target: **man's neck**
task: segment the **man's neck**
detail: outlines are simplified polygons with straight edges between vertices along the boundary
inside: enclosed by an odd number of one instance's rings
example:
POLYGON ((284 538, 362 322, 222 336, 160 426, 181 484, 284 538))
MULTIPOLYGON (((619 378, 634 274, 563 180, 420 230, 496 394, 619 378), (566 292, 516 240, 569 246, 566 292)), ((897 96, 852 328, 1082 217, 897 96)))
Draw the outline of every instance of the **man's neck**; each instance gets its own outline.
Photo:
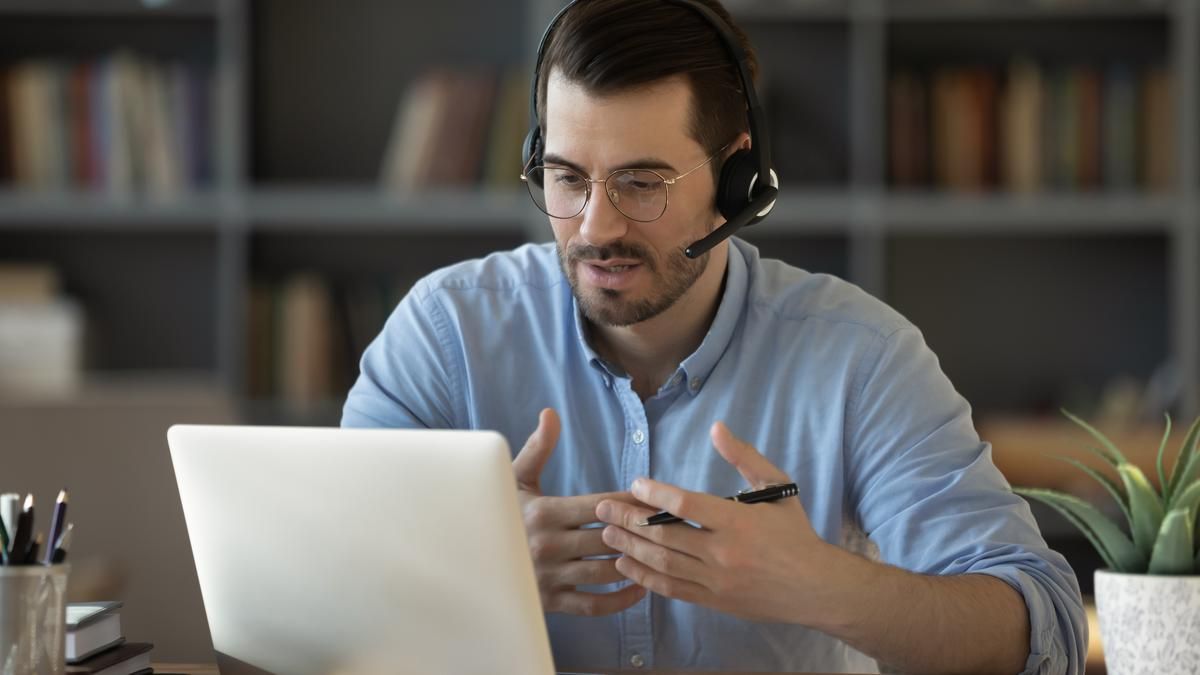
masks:
POLYGON ((634 391, 644 400, 651 398, 675 371, 683 360, 698 348, 708 331, 719 307, 726 273, 728 247, 723 246, 713 251, 707 268, 688 291, 672 306, 653 318, 630 326, 615 327, 590 324, 593 347, 602 358, 617 365, 632 378, 634 391))

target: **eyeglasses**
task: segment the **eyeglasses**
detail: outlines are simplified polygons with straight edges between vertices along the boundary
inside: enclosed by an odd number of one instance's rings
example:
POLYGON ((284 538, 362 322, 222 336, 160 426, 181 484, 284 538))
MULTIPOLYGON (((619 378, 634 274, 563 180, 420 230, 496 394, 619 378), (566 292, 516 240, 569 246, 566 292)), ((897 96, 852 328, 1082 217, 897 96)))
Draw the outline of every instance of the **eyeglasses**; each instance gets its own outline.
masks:
POLYGON ((669 200, 669 187, 709 163, 729 146, 727 144, 699 164, 674 178, 668 179, 655 171, 647 169, 619 169, 602 180, 591 179, 570 168, 535 166, 522 173, 521 178, 536 206, 551 218, 570 219, 582 213, 591 197, 592 184, 603 184, 608 199, 619 212, 629 219, 639 222, 653 222, 665 213, 669 200))

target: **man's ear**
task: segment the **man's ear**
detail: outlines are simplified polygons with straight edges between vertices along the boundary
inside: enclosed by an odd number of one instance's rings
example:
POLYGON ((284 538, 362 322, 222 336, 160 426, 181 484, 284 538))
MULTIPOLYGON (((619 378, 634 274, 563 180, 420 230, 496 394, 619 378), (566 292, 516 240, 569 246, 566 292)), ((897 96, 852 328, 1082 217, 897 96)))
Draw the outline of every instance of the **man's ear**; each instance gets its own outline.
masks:
POLYGON ((731 144, 727 147, 723 153, 722 160, 727 159, 738 151, 751 148, 752 142, 749 133, 744 131, 739 134, 731 144))

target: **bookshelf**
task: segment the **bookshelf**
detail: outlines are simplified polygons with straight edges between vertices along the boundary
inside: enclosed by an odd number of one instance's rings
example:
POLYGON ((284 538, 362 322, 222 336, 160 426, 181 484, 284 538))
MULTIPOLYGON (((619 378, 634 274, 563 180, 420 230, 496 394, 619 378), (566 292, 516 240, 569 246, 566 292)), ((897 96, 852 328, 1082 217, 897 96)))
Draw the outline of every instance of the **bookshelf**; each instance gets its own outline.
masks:
MULTIPOLYGON (((1027 459, 1065 437, 1031 418, 1065 404, 1084 414, 1111 378, 1126 374, 1145 381, 1169 359, 1179 374, 1176 420, 1200 413, 1200 52, 1200 2, 1181 0, 726 0, 759 49, 764 68, 762 90, 784 192, 770 219, 742 234, 769 256, 847 278, 891 303, 920 326, 950 377, 973 404, 984 435, 995 433, 998 463, 1030 476, 1027 459), (1116 62, 1163 68, 1172 75, 1170 181, 1164 190, 1047 187, 1023 194, 996 188, 957 192, 928 184, 897 188, 890 169, 888 86, 896 72, 964 68, 1001 73, 1019 55, 1051 68, 1116 62)), ((337 293, 389 293, 436 267, 530 241, 549 241, 550 231, 513 176, 511 184, 469 183, 399 194, 379 189, 381 168, 398 110, 411 84, 435 67, 529 72, 537 39, 562 0, 521 0, 505 3, 447 0, 420 8, 387 0, 294 3, 289 0, 0 0, 0 72, 29 59, 68 61, 103 59, 119 47, 153 60, 187 63, 212 73, 211 177, 199 187, 167 195, 62 187, 31 191, 0 180, 0 262, 45 261, 60 270, 66 290, 89 311, 88 386, 74 400, 48 405, 66 427, 111 399, 110 388, 92 385, 119 377, 123 410, 152 401, 175 411, 194 405, 200 388, 229 403, 233 418, 256 423, 337 424, 350 350, 337 355, 343 378, 299 401, 251 385, 264 351, 252 338, 254 289, 284 287, 299 275, 315 274, 337 293), (161 382, 186 381, 191 388, 163 387, 161 382)), ((1037 513, 1082 570, 1092 563, 1061 522, 1037 513)), ((29 403, 0 396, 0 414, 20 419, 29 403)), ((203 658, 200 642, 163 651, 166 657, 203 658)), ((161 453, 162 426, 139 439, 148 454, 161 453)), ((125 445, 109 427, 99 425, 100 446, 125 445)), ((380 321, 378 302, 363 324, 380 321)), ((29 431, 29 448, 45 445, 29 431)), ((219 421, 203 411, 192 421, 219 421)))
MULTIPOLYGON (((1163 291, 1170 303, 1150 320, 1166 323, 1127 335, 1137 351, 1150 342, 1185 373, 1180 412, 1200 410, 1200 262, 1198 147, 1194 125, 1200 69, 1197 8, 1182 0, 1085 0, 1080 2, 973 0, 800 0, 785 3, 733 0, 728 4, 757 42, 765 67, 764 91, 785 192, 771 220, 744 233, 748 239, 817 270, 837 271, 915 317, 966 307, 971 300, 953 287, 915 296, 903 289, 942 248, 974 256, 995 241, 1018 242, 1015 258, 1042 259, 1038 251, 1067 242, 1124 242, 1148 257, 1132 267, 1166 269, 1151 292, 1163 291), (1161 65, 1172 73, 1175 152, 1170 190, 1047 189, 1024 195, 993 188, 972 192, 892 187, 888 164, 887 84, 897 69, 982 65, 999 69, 1021 53, 1052 63, 1124 60, 1161 65)), ((209 368, 234 400, 246 399, 246 298, 261 261, 291 238, 342 243, 326 247, 357 256, 352 247, 387 241, 419 250, 444 235, 502 243, 549 240, 548 230, 515 183, 510 187, 448 186, 409 195, 377 189, 381 156, 406 86, 432 66, 474 67, 486 63, 520 71, 557 0, 536 0, 488 9, 466 28, 456 22, 461 2, 415 16, 377 0, 299 9, 277 0, 39 2, 0 0, 4 38, 0 64, 35 57, 88 58, 122 45, 156 57, 198 60, 215 73, 212 184, 164 198, 67 189, 42 193, 0 186, 0 241, 38 240, 37 253, 58 266, 70 258, 53 244, 83 234, 125 242, 139 241, 182 257, 179 242, 202 241, 204 285, 214 353, 178 362, 178 369, 209 368), (99 23, 81 42, 73 17, 99 23), (462 31, 464 39, 442 41, 439 32, 462 31), (502 40, 481 26, 505 28, 502 40)), ((973 358, 972 346, 934 328, 926 333, 937 351, 962 356, 942 359, 953 378, 973 358)), ((319 271, 340 265, 318 247, 295 266, 319 271)), ((1083 293, 1075 312, 1108 315, 1104 302, 1083 293)), ((1081 363, 1078 379, 1096 382, 1102 366, 1081 363)), ((171 359, 149 355, 146 371, 175 367, 171 359)), ((1147 316, 1109 316, 1115 322, 1145 323, 1147 316)), ((988 385, 967 381, 962 390, 970 397, 988 385)), ((429 269, 416 254, 417 270, 403 270, 406 279, 429 269)), ((273 409, 280 402, 260 401, 249 409, 273 409)), ((122 267, 122 254, 115 249, 108 264, 122 267)), ((1022 321, 1015 314, 992 319, 1004 324, 1022 321)), ((1067 330, 1062 344, 1086 337, 1067 330)), ((1072 263, 1088 270, 1086 254, 1072 263)), ((115 334, 110 343, 138 341, 115 334)), ((1036 275, 1055 282, 1050 268, 1036 275)), ((985 280, 989 272, 961 272, 985 280)))

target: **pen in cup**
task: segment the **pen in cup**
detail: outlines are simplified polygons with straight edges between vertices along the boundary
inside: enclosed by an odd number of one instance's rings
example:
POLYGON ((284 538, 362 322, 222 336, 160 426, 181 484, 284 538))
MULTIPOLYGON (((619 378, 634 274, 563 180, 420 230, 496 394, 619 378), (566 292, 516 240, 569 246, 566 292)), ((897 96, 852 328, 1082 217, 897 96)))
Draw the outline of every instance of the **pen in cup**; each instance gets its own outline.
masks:
POLYGON ((44 564, 51 564, 55 553, 56 548, 55 544, 62 535, 68 503, 68 495, 66 489, 61 489, 58 495, 51 522, 47 540, 48 544, 44 552, 44 564))
POLYGON ((73 523, 67 523, 65 531, 54 546, 53 551, 52 564, 59 564, 65 562, 66 556, 67 555, 73 529, 73 523))
POLYGON ((34 502, 32 494, 27 494, 23 508, 17 517, 10 545, 9 554, 11 564, 23 564, 33 540, 34 522, 34 502))
MULTIPOLYGON (((760 489, 750 490, 744 490, 735 495, 725 498, 728 500, 746 504, 775 501, 798 495, 798 489, 795 483, 769 485, 760 489)), ((638 523, 639 527, 644 526, 661 525, 682 522, 683 519, 664 511, 653 515, 646 520, 638 523)))

